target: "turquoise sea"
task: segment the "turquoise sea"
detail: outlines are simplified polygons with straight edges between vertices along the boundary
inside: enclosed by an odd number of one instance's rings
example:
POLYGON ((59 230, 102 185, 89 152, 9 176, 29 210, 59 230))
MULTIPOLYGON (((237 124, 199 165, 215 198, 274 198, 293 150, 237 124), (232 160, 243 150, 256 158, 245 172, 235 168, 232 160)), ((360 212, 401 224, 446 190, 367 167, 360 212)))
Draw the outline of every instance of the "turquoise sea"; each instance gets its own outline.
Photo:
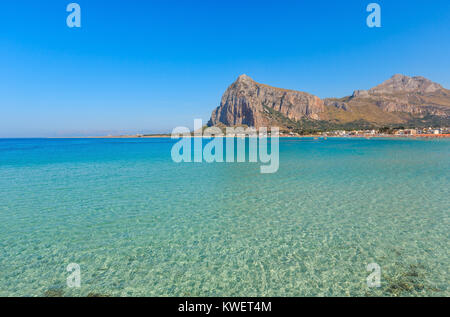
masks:
POLYGON ((276 174, 260 174, 260 163, 173 163, 170 154, 174 140, 155 139, 0 139, 0 296, 335 296, 450 296, 449 254, 450 236, 450 140, 328 138, 323 140, 289 138, 280 140, 280 167, 276 174), (81 270, 81 288, 68 288, 66 283, 68 263, 79 263, 81 270), (369 288, 366 283, 368 263, 377 263, 381 268, 381 287, 369 288))

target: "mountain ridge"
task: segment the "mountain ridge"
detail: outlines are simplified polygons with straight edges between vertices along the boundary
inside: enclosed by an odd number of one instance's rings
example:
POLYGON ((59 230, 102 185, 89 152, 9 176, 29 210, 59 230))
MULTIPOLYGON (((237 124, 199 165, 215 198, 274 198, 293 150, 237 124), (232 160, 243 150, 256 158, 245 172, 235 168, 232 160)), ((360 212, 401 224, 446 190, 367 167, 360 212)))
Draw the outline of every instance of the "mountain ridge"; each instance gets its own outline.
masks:
POLYGON ((257 82, 248 76, 244 74, 238 77, 236 81, 229 86, 223 95, 219 106, 213 111, 208 126, 216 125, 235 126, 244 125, 258 128, 264 126, 278 126, 282 129, 291 131, 336 129, 344 127, 364 128, 402 125, 418 127, 436 124, 441 125, 450 125, 450 91, 439 84, 421 76, 412 77, 396 74, 382 83, 368 90, 355 90, 352 95, 341 98, 320 98, 307 92, 274 87, 257 82))

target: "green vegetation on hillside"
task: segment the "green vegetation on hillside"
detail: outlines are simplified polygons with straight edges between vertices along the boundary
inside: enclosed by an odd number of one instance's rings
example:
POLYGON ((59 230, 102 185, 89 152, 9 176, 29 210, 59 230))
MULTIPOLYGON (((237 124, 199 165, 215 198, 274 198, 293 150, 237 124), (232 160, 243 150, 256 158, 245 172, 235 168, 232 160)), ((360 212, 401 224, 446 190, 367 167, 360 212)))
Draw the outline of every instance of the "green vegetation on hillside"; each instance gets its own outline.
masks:
POLYGON ((300 119, 298 122, 288 118, 281 113, 269 107, 263 106, 266 111, 265 116, 274 124, 278 124, 281 131, 288 132, 292 132, 300 134, 310 134, 320 132, 339 130, 371 129, 376 127, 376 126, 366 121, 362 120, 358 120, 351 122, 343 123, 321 120, 300 119))
POLYGON ((417 118, 407 114, 400 114, 402 115, 406 115, 406 122, 401 124, 396 123, 386 124, 377 124, 361 119, 348 122, 340 122, 336 120, 320 120, 302 119, 298 121, 293 120, 287 117, 283 114, 269 107, 264 106, 265 112, 265 116, 270 120, 271 124, 277 124, 282 132, 291 132, 301 134, 311 134, 320 132, 342 130, 350 131, 355 130, 364 130, 384 128, 388 130, 403 128, 420 128, 431 127, 448 126, 448 118, 429 115, 427 115, 422 118, 417 118))

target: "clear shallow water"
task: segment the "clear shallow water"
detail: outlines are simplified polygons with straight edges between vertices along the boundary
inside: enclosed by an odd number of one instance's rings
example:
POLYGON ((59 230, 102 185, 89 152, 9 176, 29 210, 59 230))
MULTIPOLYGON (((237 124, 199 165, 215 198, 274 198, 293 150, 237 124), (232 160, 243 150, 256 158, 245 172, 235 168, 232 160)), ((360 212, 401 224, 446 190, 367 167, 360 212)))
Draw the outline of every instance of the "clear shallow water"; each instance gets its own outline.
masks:
POLYGON ((173 141, 169 139, 58 139, 52 140, 0 140, 0 296, 86 296, 94 294, 114 296, 269 296, 449 296, 450 140, 362 139, 283 139, 280 143, 280 170, 274 174, 260 174, 259 163, 174 164, 169 156, 173 141), (81 266, 81 289, 71 289, 66 286, 66 266, 73 261, 81 266), (368 289, 366 264, 377 262, 382 270, 381 287, 368 289))

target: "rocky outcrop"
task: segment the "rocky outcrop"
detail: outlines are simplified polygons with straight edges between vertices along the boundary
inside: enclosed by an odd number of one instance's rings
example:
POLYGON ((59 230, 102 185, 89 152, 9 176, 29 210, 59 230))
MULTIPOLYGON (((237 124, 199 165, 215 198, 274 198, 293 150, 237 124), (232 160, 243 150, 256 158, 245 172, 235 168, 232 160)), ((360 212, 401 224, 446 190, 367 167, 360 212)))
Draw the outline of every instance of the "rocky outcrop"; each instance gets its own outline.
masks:
POLYGON ((444 88, 440 85, 420 76, 410 77, 400 74, 396 74, 388 80, 377 86, 369 90, 369 94, 384 94, 407 93, 433 93, 444 88))
POLYGON ((271 124, 273 120, 266 114, 273 110, 283 115, 290 120, 297 121, 303 118, 314 120, 318 119, 320 113, 324 111, 324 105, 322 100, 315 96, 308 93, 297 91, 277 88, 262 84, 256 82, 246 75, 241 75, 226 91, 223 96, 219 107, 213 111, 209 125, 214 125, 221 123, 229 126, 244 125, 256 127, 267 126, 271 124))
POLYGON ((365 98, 370 100, 383 111, 391 113, 396 112, 406 113, 415 116, 423 116, 427 115, 440 116, 446 116, 450 115, 449 108, 445 107, 446 101, 450 101, 444 88, 440 85, 420 76, 410 77, 397 74, 381 84, 366 91, 362 90, 355 91, 352 96, 351 100, 365 98))
POLYGON ((358 97, 367 97, 369 96, 369 92, 365 90, 357 90, 355 91, 354 91, 352 96, 353 98, 358 97))
POLYGON ((328 99, 325 99, 324 101, 324 105, 326 106, 330 106, 334 107, 338 109, 342 109, 346 111, 350 111, 350 110, 347 103, 345 102, 328 99))

